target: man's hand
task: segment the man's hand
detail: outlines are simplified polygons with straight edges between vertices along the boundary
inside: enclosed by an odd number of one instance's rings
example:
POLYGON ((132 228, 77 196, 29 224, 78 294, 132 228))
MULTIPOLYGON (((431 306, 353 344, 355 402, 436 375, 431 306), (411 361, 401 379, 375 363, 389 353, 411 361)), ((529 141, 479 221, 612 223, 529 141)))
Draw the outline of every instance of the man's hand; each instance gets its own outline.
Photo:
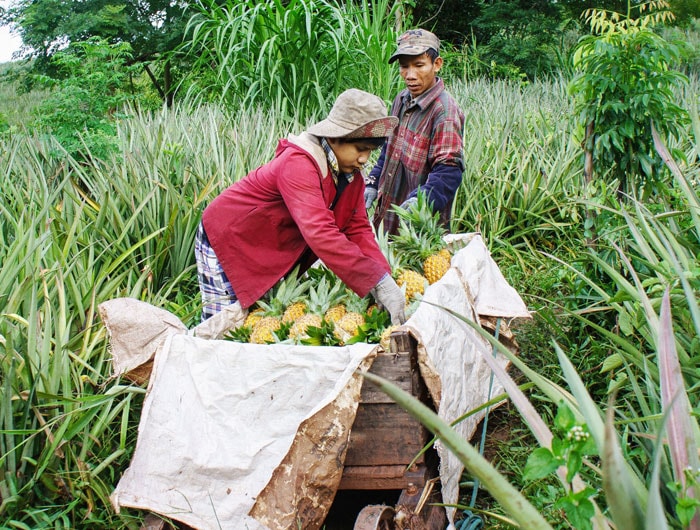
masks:
POLYGON ((399 207, 405 210, 411 210, 417 203, 417 199, 415 196, 404 201, 399 207))
POLYGON ((405 312, 405 298, 404 294, 388 272, 377 284, 371 291, 372 294, 380 307, 387 310, 390 314, 393 325, 401 325, 406 321, 405 312))
POLYGON ((368 210, 372 205, 377 198, 378 194, 378 190, 370 186, 366 186, 364 191, 364 195, 365 207, 368 210))

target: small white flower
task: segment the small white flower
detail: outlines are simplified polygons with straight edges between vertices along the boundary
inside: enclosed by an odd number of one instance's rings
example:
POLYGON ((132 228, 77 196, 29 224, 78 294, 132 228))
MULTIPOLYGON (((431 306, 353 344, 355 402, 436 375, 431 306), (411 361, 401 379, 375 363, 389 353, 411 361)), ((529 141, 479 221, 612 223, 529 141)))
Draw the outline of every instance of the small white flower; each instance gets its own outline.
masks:
POLYGON ((590 435, 588 432, 584 431, 583 427, 577 425, 571 428, 567 434, 567 439, 572 441, 579 442, 584 441, 588 439, 590 435))

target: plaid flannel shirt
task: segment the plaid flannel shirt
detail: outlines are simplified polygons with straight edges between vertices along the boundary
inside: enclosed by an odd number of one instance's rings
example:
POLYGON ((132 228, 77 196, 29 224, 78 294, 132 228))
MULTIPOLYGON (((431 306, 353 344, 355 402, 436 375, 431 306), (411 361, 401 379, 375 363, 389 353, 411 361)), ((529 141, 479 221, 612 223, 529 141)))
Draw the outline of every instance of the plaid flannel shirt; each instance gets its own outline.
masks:
POLYGON ((443 223, 448 220, 453 198, 459 185, 464 168, 463 151, 464 114, 454 99, 445 91, 442 79, 438 78, 436 84, 414 100, 407 89, 398 94, 393 103, 391 113, 399 118, 399 126, 383 148, 377 163, 366 179, 366 185, 379 188, 379 200, 373 219, 376 229, 383 220, 385 231, 394 233, 398 226, 397 216, 390 210, 393 204, 399 205, 415 193, 419 186, 425 191, 437 210, 441 210, 443 223))

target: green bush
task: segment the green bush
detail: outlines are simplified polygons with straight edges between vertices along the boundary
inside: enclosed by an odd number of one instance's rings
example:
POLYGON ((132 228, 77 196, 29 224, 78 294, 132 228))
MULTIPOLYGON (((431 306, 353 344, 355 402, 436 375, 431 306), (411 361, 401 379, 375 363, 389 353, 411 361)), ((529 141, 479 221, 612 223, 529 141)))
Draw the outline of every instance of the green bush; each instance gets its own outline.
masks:
POLYGON ((639 18, 632 18, 629 12, 625 15, 598 10, 589 10, 588 17, 593 34, 582 38, 573 56, 576 73, 569 86, 569 91, 576 99, 574 123, 587 131, 584 141, 585 149, 593 155, 594 167, 598 177, 617 183, 620 194, 635 196, 640 188, 645 195, 652 193, 662 178, 663 162, 654 149, 651 132, 652 124, 665 136, 679 137, 688 118, 687 113, 674 99, 675 86, 688 82, 679 69, 682 50, 676 44, 666 41, 652 30, 653 24, 663 23, 670 15, 665 2, 656 1, 642 4, 639 18))
MULTIPOLYGON (((108 44, 105 40, 93 39, 72 44, 67 50, 56 53, 52 59, 62 75, 60 79, 43 78, 44 84, 52 89, 49 96, 39 105, 33 126, 44 132, 52 134, 68 154, 80 158, 90 156, 100 159, 105 159, 117 150, 115 120, 121 117, 120 112, 124 104, 135 99, 129 85, 130 77, 136 67, 127 65, 131 57, 129 43, 108 44)), ((54 156, 62 156, 56 150, 54 156)))

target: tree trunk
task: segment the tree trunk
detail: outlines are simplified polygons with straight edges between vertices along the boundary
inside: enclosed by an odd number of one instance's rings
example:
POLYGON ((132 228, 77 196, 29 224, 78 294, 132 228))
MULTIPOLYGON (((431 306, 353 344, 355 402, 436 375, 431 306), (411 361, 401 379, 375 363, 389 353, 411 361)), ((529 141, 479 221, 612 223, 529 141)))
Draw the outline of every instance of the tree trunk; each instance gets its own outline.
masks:
POLYGON ((169 60, 166 60, 164 66, 164 83, 165 101, 168 108, 172 108, 174 99, 174 96, 172 84, 172 75, 171 64, 169 60))
POLYGON ((157 90, 161 98, 165 101, 166 95, 155 76, 152 72, 148 64, 144 62, 144 68, 150 79, 152 83, 157 90))
MULTIPOLYGON (((586 188, 588 190, 593 180, 594 173, 593 154, 593 150, 594 120, 587 124, 583 145, 585 154, 584 161, 584 176, 586 188)), ((586 239, 586 244, 589 248, 593 246, 596 234, 595 225, 595 213, 590 207, 586 206, 586 224, 590 226, 590 235, 586 239)))
POLYGON ((395 28, 398 35, 402 34, 407 28, 403 27, 406 20, 410 20, 412 13, 410 5, 407 1, 400 1, 398 3, 398 7, 395 14, 395 28))

